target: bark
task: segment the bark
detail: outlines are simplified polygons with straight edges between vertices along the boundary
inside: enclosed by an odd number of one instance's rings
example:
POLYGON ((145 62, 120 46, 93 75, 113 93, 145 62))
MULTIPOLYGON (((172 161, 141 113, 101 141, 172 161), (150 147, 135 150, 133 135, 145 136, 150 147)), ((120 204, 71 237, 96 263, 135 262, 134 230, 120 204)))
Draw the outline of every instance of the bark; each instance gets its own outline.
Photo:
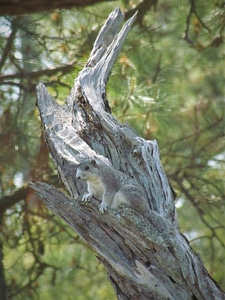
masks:
POLYGON ((128 20, 120 30, 124 15, 118 9, 111 13, 101 30, 95 42, 89 59, 85 67, 79 74, 64 106, 58 105, 48 92, 43 84, 39 84, 37 88, 37 103, 44 128, 45 137, 53 159, 70 196, 66 195, 55 188, 45 183, 31 183, 32 187, 43 200, 47 207, 67 222, 92 248, 105 266, 110 280, 119 299, 225 299, 225 295, 211 278, 204 267, 200 257, 192 250, 188 242, 180 232, 177 223, 173 196, 166 176, 160 162, 157 141, 149 141, 137 136, 129 127, 118 122, 111 114, 106 95, 106 85, 111 69, 136 16, 128 20), (138 209, 132 207, 124 206, 116 210, 109 210, 104 216, 98 212, 99 199, 93 199, 92 203, 87 205, 81 205, 81 197, 86 189, 86 185, 75 180, 74 176, 77 165, 86 157, 98 156, 110 162, 114 168, 121 171, 134 178, 139 182, 146 194, 146 200, 149 210, 144 217, 138 209))

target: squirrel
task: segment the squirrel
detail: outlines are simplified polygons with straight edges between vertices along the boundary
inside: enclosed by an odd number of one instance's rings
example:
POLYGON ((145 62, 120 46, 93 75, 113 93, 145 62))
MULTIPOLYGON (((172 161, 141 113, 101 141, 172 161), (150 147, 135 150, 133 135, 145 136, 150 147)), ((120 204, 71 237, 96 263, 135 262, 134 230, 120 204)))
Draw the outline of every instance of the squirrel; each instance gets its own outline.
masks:
POLYGON ((124 203, 128 205, 137 210, 141 209, 148 210, 143 190, 137 182, 137 181, 129 177, 123 173, 114 169, 110 166, 106 164, 101 161, 94 159, 84 159, 78 166, 76 172, 76 178, 87 182, 88 193, 84 194, 82 198, 82 202, 86 202, 90 201, 93 196, 100 200, 99 211, 104 214, 108 208, 114 209, 118 208, 120 204, 124 203))

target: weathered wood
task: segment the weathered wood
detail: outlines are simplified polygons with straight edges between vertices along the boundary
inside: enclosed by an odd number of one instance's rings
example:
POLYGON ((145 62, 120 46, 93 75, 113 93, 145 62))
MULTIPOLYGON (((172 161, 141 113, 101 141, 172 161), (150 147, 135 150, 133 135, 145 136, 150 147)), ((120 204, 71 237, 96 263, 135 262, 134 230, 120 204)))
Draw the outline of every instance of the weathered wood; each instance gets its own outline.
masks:
POLYGON ((180 234, 177 224, 173 196, 166 176, 160 162, 157 141, 147 141, 139 137, 126 125, 120 124, 111 114, 106 95, 106 86, 109 73, 135 18, 135 15, 120 28, 123 18, 122 12, 118 9, 111 14, 99 33, 87 64, 78 76, 64 106, 59 106, 50 95, 43 84, 39 84, 37 88, 37 102, 44 128, 44 134, 52 156, 63 181, 71 196, 67 196, 58 191, 54 187, 41 183, 32 184, 33 189, 40 195, 47 207, 66 221, 93 248, 106 268, 111 282, 115 289, 118 299, 225 299, 224 295, 207 273, 199 256, 195 254, 184 237, 180 234), (146 194, 146 203, 149 208, 145 218, 137 208, 123 207, 115 211, 110 209, 105 215, 100 214, 97 208, 100 200, 95 199, 89 205, 80 205, 80 200, 86 188, 84 184, 75 180, 74 175, 77 165, 83 159, 92 156, 99 156, 107 163, 111 163, 113 167, 136 179, 142 187, 146 194))

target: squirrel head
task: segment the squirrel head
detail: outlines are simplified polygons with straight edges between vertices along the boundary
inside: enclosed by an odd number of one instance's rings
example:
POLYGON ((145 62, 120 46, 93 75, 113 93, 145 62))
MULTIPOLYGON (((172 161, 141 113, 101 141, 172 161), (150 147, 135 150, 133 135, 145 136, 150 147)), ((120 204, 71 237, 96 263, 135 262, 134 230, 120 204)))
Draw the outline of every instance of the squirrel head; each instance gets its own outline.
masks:
POLYGON ((78 166, 76 172, 76 178, 85 181, 90 181, 96 178, 96 176, 98 173, 97 167, 98 167, 97 163, 95 159, 84 159, 78 166))

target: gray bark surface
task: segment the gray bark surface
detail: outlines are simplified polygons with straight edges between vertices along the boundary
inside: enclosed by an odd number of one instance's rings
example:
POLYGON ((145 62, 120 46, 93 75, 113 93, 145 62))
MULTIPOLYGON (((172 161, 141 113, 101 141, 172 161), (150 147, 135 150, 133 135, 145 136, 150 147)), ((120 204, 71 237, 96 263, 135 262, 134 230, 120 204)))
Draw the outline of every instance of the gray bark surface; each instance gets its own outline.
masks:
POLYGON ((179 231, 175 211, 173 195, 166 176, 160 162, 157 141, 148 141, 136 135, 129 127, 118 122, 111 114, 106 95, 106 86, 111 69, 136 16, 127 21, 121 29, 123 14, 117 9, 109 15, 96 40, 88 62, 77 78, 64 106, 58 105, 48 92, 44 85, 40 83, 37 88, 37 103, 43 124, 45 137, 52 157, 70 196, 45 183, 31 183, 32 188, 36 191, 48 208, 67 222, 91 247, 105 266, 108 273, 109 279, 114 287, 118 299, 209 299, 225 299, 225 295, 211 278, 205 268, 200 258, 191 248, 187 240, 179 231), (111 163, 114 168, 136 179, 142 187, 146 194, 146 202, 149 209, 145 217, 138 209, 138 205, 134 207, 123 206, 116 210, 109 210, 104 214, 100 214, 98 210, 99 200, 94 198, 91 204, 81 205, 81 199, 86 189, 86 184, 75 180, 75 173, 77 165, 85 158, 96 156, 111 163))

